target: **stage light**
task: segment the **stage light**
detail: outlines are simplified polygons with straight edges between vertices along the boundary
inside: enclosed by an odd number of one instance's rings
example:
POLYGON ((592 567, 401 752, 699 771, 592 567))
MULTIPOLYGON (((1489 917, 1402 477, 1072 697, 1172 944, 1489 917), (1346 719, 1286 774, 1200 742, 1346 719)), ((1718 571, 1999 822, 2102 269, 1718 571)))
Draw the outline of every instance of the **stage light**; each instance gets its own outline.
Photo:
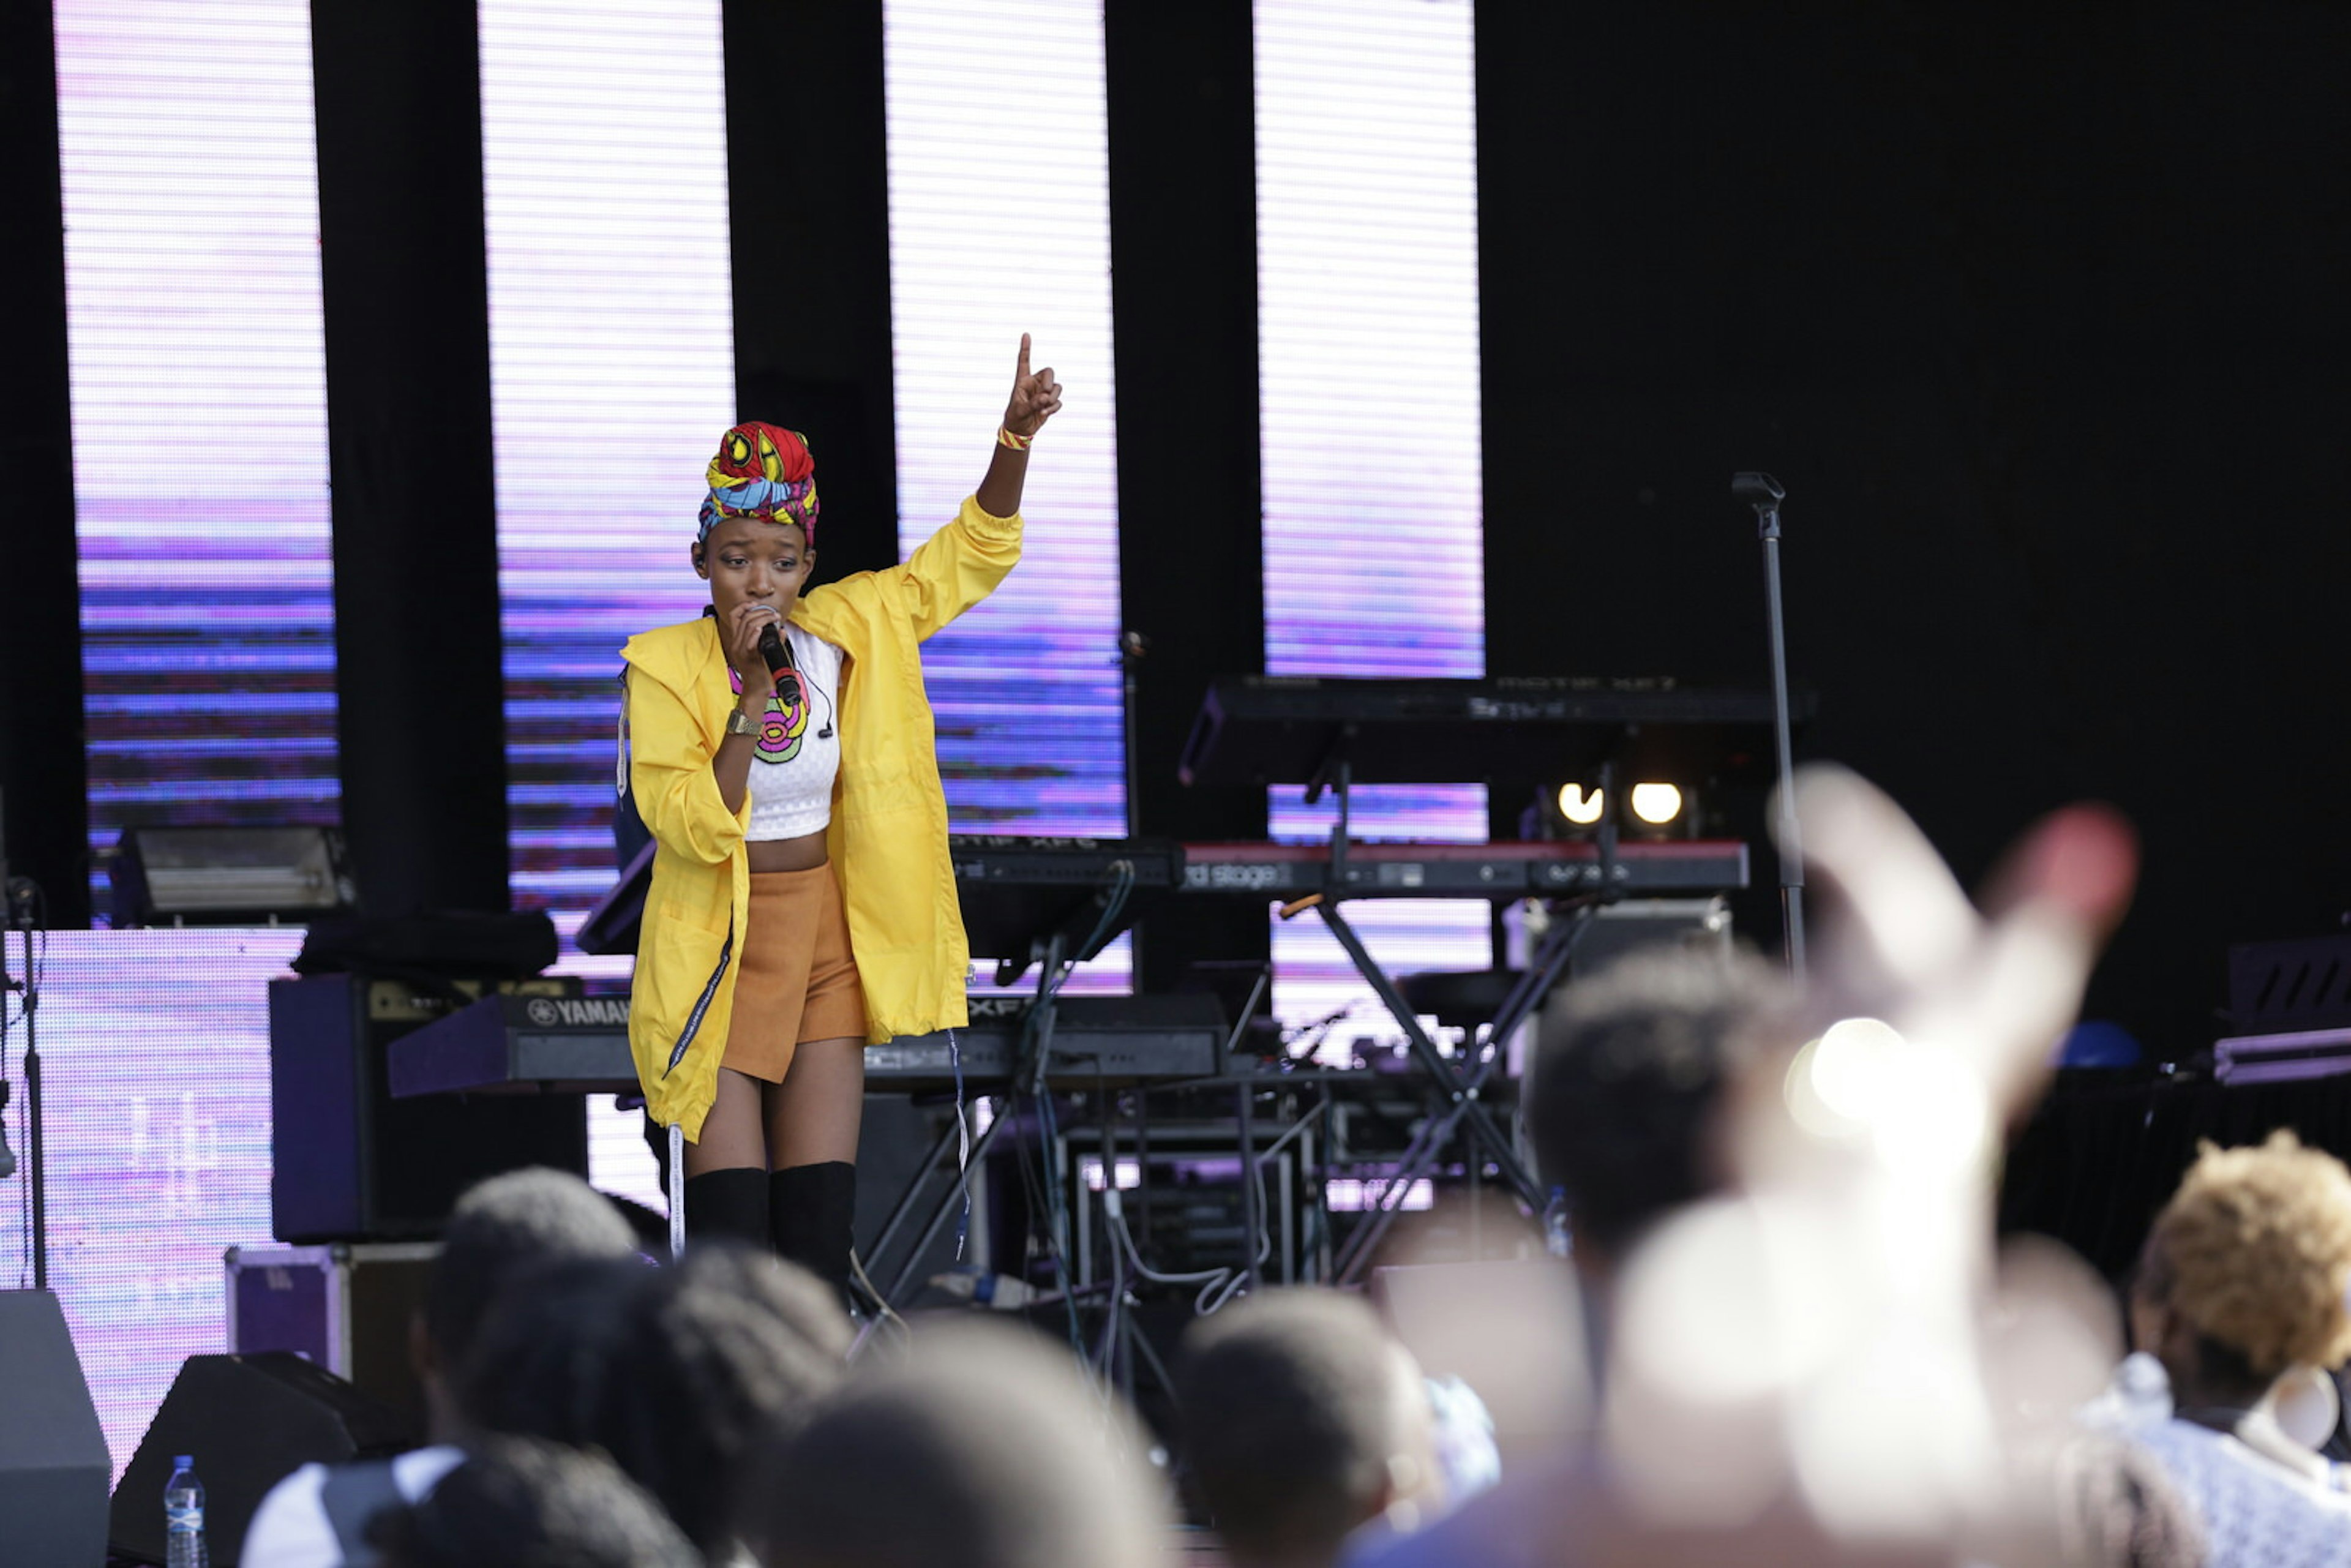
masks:
POLYGON ((1587 791, 1581 784, 1571 782, 1561 786, 1557 795, 1557 810, 1564 821, 1578 826, 1593 826, 1600 821, 1606 809, 1604 793, 1595 789, 1587 791))
POLYGON ((1646 782, 1635 785, 1628 800, 1634 815, 1643 822, 1655 826, 1663 826, 1671 822, 1682 812, 1684 802, 1683 793, 1677 785, 1661 782, 1646 782))
POLYGON ((340 831, 326 827, 266 827, 143 828, 124 831, 111 863, 116 926, 204 925, 267 925, 307 921, 350 909, 356 900, 340 831))

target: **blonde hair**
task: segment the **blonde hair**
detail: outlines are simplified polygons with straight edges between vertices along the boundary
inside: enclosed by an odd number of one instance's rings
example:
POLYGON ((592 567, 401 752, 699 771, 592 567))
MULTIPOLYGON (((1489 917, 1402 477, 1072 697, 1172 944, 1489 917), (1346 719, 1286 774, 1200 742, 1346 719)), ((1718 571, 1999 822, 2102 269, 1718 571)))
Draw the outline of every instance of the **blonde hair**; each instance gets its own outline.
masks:
POLYGON ((2280 1128, 2261 1145, 2223 1150, 2206 1141, 2178 1190, 2155 1222, 2148 1248, 2154 1293, 2203 1335, 2241 1354, 2254 1375, 2272 1380, 2294 1364, 2332 1369, 2351 1355, 2351 1308, 2346 1308, 2346 1289, 2351 1289, 2351 1170, 2333 1155, 2303 1146, 2293 1133, 2280 1128))

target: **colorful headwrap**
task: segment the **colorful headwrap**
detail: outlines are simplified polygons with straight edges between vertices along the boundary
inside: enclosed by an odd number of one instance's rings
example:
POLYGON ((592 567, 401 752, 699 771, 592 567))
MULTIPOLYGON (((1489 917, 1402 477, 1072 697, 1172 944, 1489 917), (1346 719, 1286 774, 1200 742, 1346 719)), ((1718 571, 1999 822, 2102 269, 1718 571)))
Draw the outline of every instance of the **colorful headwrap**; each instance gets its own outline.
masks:
POLYGON ((812 547, 819 511, 811 455, 800 434, 764 423, 747 422, 726 431, 706 472, 709 493, 700 510, 697 541, 702 542, 722 517, 751 517, 799 523, 812 547))

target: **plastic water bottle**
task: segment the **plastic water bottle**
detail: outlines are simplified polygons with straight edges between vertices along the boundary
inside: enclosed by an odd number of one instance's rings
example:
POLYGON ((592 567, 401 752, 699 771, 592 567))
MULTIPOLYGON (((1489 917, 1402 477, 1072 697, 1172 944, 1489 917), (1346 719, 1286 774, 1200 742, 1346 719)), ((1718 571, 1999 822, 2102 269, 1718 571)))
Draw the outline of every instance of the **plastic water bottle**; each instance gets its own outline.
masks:
POLYGON ((204 1489, 193 1470, 192 1456, 177 1456, 164 1495, 167 1539, 167 1568, 209 1568, 204 1530, 204 1489))
POLYGON ((1551 1191, 1542 1218, 1546 1251, 1554 1258, 1566 1259, 1573 1255, 1573 1239, 1566 1197, 1562 1186, 1553 1186, 1551 1191))

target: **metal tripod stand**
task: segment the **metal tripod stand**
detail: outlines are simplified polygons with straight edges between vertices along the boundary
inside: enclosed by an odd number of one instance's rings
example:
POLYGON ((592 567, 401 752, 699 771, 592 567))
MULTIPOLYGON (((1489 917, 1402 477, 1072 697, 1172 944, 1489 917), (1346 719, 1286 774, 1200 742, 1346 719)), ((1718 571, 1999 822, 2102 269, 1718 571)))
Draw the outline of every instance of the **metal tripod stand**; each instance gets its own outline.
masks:
MULTIPOLYGON (((1601 882, 1598 891, 1570 900, 1570 917, 1554 926, 1484 1031, 1482 1048, 1474 1060, 1447 1058, 1342 911, 1350 824, 1351 769, 1343 758, 1308 789, 1308 803, 1316 801, 1326 783, 1336 792, 1338 810, 1324 888, 1282 908, 1285 920, 1312 909, 1405 1035, 1408 1048, 1435 1091, 1440 1108, 1412 1138, 1374 1209, 1350 1236, 1334 1260, 1334 1284, 1356 1282, 1396 1218, 1415 1182, 1433 1170, 1446 1149, 1465 1134, 1472 1173, 1489 1162, 1522 1203, 1537 1213, 1543 1207, 1542 1191, 1482 1097, 1510 1036, 1555 986, 1597 909, 1621 896, 1614 823, 1604 823, 1599 838, 1601 882)), ((1614 765, 1603 765, 1602 789, 1614 792, 1614 765)))

